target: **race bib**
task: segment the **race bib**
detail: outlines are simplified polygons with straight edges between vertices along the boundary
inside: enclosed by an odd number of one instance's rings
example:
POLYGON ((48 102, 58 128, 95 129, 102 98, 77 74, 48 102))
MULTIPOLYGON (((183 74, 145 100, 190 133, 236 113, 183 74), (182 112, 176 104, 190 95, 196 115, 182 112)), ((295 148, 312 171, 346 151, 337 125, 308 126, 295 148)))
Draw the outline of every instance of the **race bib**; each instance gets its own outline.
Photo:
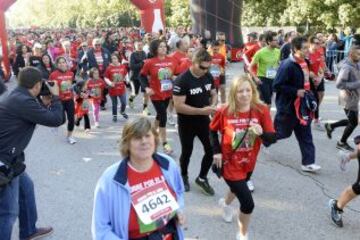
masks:
POLYGON ((83 100, 82 107, 83 110, 85 111, 89 110, 89 102, 87 100, 83 100))
POLYGON ((161 182, 138 192, 132 195, 132 203, 138 217, 143 224, 147 225, 155 223, 159 219, 165 218, 171 215, 179 209, 179 206, 176 200, 167 187, 166 183, 161 182))
POLYGON ((219 66, 214 64, 212 66, 211 64, 210 71, 209 69, 211 75, 215 78, 216 78, 220 77, 221 73, 221 70, 219 66))
POLYGON ((277 72, 277 68, 269 67, 268 69, 267 67, 266 74, 266 78, 273 79, 275 78, 277 72))
POLYGON ((160 85, 161 83, 161 89, 160 87, 161 92, 168 91, 172 90, 173 86, 173 84, 171 80, 161 80, 160 85))

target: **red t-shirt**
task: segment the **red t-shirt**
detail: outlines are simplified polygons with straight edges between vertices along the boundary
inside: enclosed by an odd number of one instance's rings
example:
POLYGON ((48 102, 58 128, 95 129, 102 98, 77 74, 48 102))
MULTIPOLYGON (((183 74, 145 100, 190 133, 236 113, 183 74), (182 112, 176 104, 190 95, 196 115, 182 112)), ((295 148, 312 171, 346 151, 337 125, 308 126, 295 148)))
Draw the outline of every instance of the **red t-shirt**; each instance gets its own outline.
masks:
POLYGON ((88 114, 89 110, 89 105, 90 107, 88 95, 84 96, 86 97, 81 97, 80 95, 76 95, 75 98, 75 116, 78 118, 80 118, 87 114, 88 114))
POLYGON ((297 63, 299 64, 303 71, 304 75, 304 88, 305 90, 309 90, 311 89, 310 82, 310 70, 308 65, 306 61, 302 58, 294 57, 297 63))
MULTIPOLYGON (((245 47, 243 53, 247 58, 249 62, 249 65, 252 61, 253 57, 257 51, 259 51, 261 48, 258 42, 252 43, 254 42, 250 42, 250 43, 245 44, 245 47)), ((253 68, 253 71, 256 72, 257 72, 257 66, 256 64, 253 68)), ((247 71, 248 71, 248 67, 246 66, 244 66, 247 71)))
POLYGON ((109 95, 112 96, 120 96, 124 94, 126 90, 125 81, 125 77, 127 73, 127 67, 121 64, 117 66, 110 64, 107 68, 105 72, 105 77, 114 83, 114 87, 110 87, 109 90, 109 95))
POLYGON ((312 71, 317 77, 320 69, 324 69, 325 65, 324 59, 322 53, 320 51, 316 51, 312 53, 310 52, 308 57, 310 62, 310 71, 312 71))
MULTIPOLYGON (((165 183, 170 191, 170 192, 176 199, 176 195, 172 189, 168 186, 161 170, 160 166, 154 161, 152 167, 148 171, 144 172, 137 172, 129 163, 127 172, 128 176, 128 182, 131 189, 131 194, 132 196, 140 191, 141 191, 158 183, 165 183)), ((163 223, 163 225, 156 229, 150 232, 144 233, 140 233, 140 229, 139 220, 137 214, 133 205, 131 205, 129 220, 129 238, 139 238, 147 236, 150 233, 160 229, 168 223, 163 223)), ((166 240, 172 240, 172 238, 166 238, 166 240)))
POLYGON ((176 63, 176 66, 175 75, 178 75, 184 72, 190 68, 191 64, 192 64, 190 59, 188 58, 187 54, 179 51, 176 51, 169 56, 172 57, 176 63))
POLYGON ((105 84, 103 80, 101 79, 93 80, 95 79, 89 79, 87 83, 87 90, 89 91, 89 95, 92 101, 96 103, 100 103, 103 97, 103 91, 105 88, 105 84))
POLYGON ((157 57, 145 60, 145 63, 141 71, 141 75, 149 77, 149 86, 155 93, 149 97, 153 100, 164 100, 170 98, 172 95, 172 77, 175 72, 176 64, 174 60, 167 56, 163 59, 160 59, 157 57))
POLYGON ((224 75, 226 60, 224 56, 218 53, 214 54, 213 53, 211 65, 209 71, 211 75, 212 75, 214 80, 214 84, 216 88, 219 88, 220 84, 220 76, 223 75, 224 75))
POLYGON ((251 130, 248 131, 243 141, 236 150, 232 150, 233 141, 236 140, 242 139, 245 133, 245 129, 249 127, 250 122, 259 124, 263 128, 263 132, 275 132, 268 107, 264 105, 258 105, 257 107, 248 112, 232 114, 228 114, 226 106, 218 110, 215 115, 210 124, 210 129, 213 131, 218 131, 222 135, 221 144, 221 150, 224 163, 224 171, 223 173, 224 179, 234 181, 246 179, 248 172, 252 172, 254 170, 259 150, 262 142, 260 138, 254 134, 251 130))
POLYGON ((53 81, 58 85, 59 89, 59 97, 61 101, 67 101, 73 99, 72 83, 73 83, 74 76, 73 72, 70 71, 62 72, 58 70, 56 70, 50 74, 49 79, 51 81, 53 81))

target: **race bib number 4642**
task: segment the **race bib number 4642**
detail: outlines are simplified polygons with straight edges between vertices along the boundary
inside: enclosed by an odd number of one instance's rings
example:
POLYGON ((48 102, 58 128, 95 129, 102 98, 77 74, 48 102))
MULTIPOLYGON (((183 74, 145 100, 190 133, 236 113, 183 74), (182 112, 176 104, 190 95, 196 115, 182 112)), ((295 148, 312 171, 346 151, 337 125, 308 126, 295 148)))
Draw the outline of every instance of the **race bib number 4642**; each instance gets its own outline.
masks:
POLYGON ((138 192, 132 195, 132 203, 137 214, 137 215, 144 224, 149 224, 153 223, 159 219, 169 215, 176 211, 179 207, 179 206, 174 197, 170 192, 165 182, 161 182, 138 192))

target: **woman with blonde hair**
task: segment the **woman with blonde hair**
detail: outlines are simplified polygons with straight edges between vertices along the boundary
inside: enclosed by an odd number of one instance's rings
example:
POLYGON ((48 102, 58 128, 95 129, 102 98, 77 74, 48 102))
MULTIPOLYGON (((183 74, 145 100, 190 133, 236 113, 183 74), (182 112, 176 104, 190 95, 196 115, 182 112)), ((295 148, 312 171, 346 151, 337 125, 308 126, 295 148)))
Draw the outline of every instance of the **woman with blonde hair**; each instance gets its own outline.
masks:
POLYGON ((159 143, 158 133, 151 123, 146 117, 141 117, 128 123, 124 126, 120 143, 120 151, 124 159, 110 167, 106 170, 99 180, 96 187, 92 223, 92 235, 94 240, 109 239, 150 240, 162 240, 166 239, 173 240, 184 240, 183 232, 180 226, 184 223, 184 217, 182 213, 184 206, 184 188, 180 172, 174 160, 166 155, 157 153, 156 149, 159 143))
POLYGON ((228 102, 216 112, 210 124, 211 136, 211 141, 214 151, 214 164, 221 173, 230 190, 225 199, 219 199, 224 211, 223 214, 224 221, 231 222, 233 214, 229 205, 236 196, 240 203, 240 212, 238 220, 239 232, 235 239, 248 240, 248 228, 251 214, 254 208, 254 204, 251 192, 248 187, 247 183, 254 169, 262 141, 267 145, 275 142, 276 138, 269 110, 265 104, 260 101, 259 95, 256 86, 252 80, 245 75, 237 77, 232 81, 228 97, 228 102), (218 133, 221 133, 221 142, 219 142, 218 133))

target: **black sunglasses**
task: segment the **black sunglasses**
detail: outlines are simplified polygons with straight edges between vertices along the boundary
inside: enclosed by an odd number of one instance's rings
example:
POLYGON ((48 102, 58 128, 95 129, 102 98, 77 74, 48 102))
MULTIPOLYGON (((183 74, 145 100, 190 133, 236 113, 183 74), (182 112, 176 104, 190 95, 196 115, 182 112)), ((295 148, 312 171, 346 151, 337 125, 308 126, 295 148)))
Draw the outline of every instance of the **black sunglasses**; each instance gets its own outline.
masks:
POLYGON ((210 67, 205 67, 201 65, 199 65, 199 68, 202 70, 208 70, 209 68, 210 67))

